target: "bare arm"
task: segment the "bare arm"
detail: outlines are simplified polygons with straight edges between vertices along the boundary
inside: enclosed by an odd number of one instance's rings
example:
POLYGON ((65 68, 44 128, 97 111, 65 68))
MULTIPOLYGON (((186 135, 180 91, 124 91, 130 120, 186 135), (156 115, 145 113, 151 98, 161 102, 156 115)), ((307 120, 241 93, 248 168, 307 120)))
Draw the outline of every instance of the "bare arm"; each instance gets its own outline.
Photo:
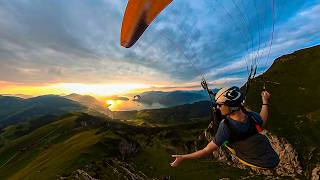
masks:
POLYGON ((267 124, 269 112, 269 100, 271 95, 270 93, 266 91, 262 91, 261 95, 262 97, 262 103, 263 103, 261 108, 260 115, 263 121, 263 126, 266 127, 267 127, 267 124))
POLYGON ((196 159, 207 156, 217 149, 218 147, 212 140, 206 147, 200 150, 189 154, 183 155, 173 155, 171 156, 176 158, 174 162, 170 163, 171 166, 174 167, 178 166, 183 160, 192 159, 196 159))

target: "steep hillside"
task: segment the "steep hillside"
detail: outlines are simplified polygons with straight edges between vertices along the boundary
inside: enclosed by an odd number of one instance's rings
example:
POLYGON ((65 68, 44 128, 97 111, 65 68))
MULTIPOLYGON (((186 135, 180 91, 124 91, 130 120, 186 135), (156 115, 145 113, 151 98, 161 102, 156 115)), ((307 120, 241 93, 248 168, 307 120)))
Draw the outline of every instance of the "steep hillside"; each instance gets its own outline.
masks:
MULTIPOLYGON (((24 99, 17 97, 4 96, 0 96, 0 115, 1 119, 4 117, 10 114, 20 110, 20 109, 24 107, 24 102, 23 104, 24 99)), ((0 121, 1 123, 1 120, 0 121)))
POLYGON ((72 100, 81 104, 89 108, 99 112, 103 114, 110 115, 111 113, 111 112, 107 107, 105 103, 100 101, 93 97, 88 95, 81 95, 73 93, 74 94, 72 94, 65 96, 64 97, 68 99, 72 100))
POLYGON ((76 102, 59 96, 53 95, 45 95, 27 99, 25 99, 14 97, 10 97, 0 96, 0 128, 5 126, 19 122, 27 121, 33 118, 48 114, 57 115, 61 115, 70 112, 78 111, 82 111, 86 110, 86 107, 76 102))
POLYGON ((320 65, 320 45, 306 49, 297 51, 291 54, 283 56, 277 59, 268 71, 255 79, 248 94, 247 104, 250 108, 258 111, 261 106, 261 99, 260 94, 264 81, 267 81, 267 89, 272 95, 270 107, 270 120, 271 132, 286 138, 292 144, 298 152, 303 167, 307 175, 310 175, 310 171, 314 168, 316 163, 320 161, 320 90, 320 77, 319 73, 320 65))
MULTIPOLYGON (((96 143, 97 135, 95 135, 96 131, 91 129, 99 126, 105 121, 98 118, 92 119, 88 116, 74 115, 70 114, 60 118, 59 120, 44 125, 39 128, 35 129, 27 134, 16 138, 10 138, 10 141, 5 141, 9 138, 5 136, 8 132, 6 131, 16 131, 8 126, 1 134, 1 138, 5 140, 0 150, 1 157, 0 158, 0 179, 7 178, 11 175, 13 179, 19 179, 22 177, 28 177, 29 179, 33 179, 37 177, 38 172, 42 171, 53 176, 50 177, 52 178, 56 176, 50 173, 54 171, 57 174, 73 166, 71 160, 79 155, 78 152, 81 152, 89 146, 96 143)), ((37 178, 44 177, 46 176, 40 176, 37 178)))

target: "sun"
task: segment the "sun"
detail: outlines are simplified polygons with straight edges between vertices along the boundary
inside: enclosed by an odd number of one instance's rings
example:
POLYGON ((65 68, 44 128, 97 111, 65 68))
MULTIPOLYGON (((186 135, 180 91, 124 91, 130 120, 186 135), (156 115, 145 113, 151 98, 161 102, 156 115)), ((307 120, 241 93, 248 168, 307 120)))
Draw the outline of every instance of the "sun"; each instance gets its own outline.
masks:
POLYGON ((112 100, 107 100, 106 103, 108 106, 112 106, 114 103, 114 101, 112 100))

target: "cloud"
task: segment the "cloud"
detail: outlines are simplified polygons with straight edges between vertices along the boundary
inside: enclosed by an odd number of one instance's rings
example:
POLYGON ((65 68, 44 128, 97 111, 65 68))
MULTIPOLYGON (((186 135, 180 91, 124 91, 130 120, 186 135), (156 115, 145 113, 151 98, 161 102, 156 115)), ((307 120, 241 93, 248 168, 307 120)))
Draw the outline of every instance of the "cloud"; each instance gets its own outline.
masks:
MULTIPOLYGON (((300 49, 315 45, 320 42, 320 21, 319 23, 320 15, 320 4, 308 8, 300 11, 294 16, 290 18, 285 22, 282 23, 277 26, 274 42, 272 48, 272 52, 271 57, 274 58, 294 51, 300 49)), ((274 61, 269 60, 268 66, 274 61)))
POLYGON ((126 1, 103 0, 99 1, 80 1, 74 0, 64 1, 60 0, 54 1, 28 0, 22 1, 12 0, 10 1, 0 1, 0 68, 0 81, 23 83, 43 83, 66 82, 91 83, 137 82, 155 84, 182 84, 199 81, 201 74, 206 74, 209 82, 219 79, 224 79, 239 85, 245 81, 247 73, 246 66, 251 64, 260 54, 259 63, 260 67, 267 67, 272 63, 272 59, 278 56, 319 42, 319 4, 315 1, 301 2, 277 1, 276 8, 277 21, 274 42, 269 59, 267 43, 270 39, 271 18, 270 11, 272 6, 264 1, 256 1, 260 11, 255 11, 254 3, 242 3, 238 0, 214 1, 205 0, 200 2, 179 0, 174 1, 169 6, 153 23, 133 48, 125 49, 120 47, 119 42, 122 16, 126 5, 126 1))
MULTIPOLYGON (((283 22, 278 22, 275 27, 274 37, 273 42, 271 49, 267 45, 263 48, 258 49, 249 53, 245 53, 243 57, 236 59, 230 63, 225 63, 225 66, 220 68, 215 69, 207 73, 207 76, 210 77, 215 78, 223 76, 228 76, 228 72, 233 71, 238 72, 238 77, 242 77, 243 83, 247 78, 243 78, 249 74, 246 70, 248 64, 254 64, 255 55, 259 53, 260 55, 256 64, 257 64, 260 69, 258 69, 258 74, 264 72, 266 68, 269 68, 275 58, 285 54, 292 53, 293 51, 315 45, 320 43, 320 22, 318 21, 320 18, 320 3, 319 5, 315 5, 310 8, 303 9, 299 11, 293 16, 287 19, 283 22)), ((267 42, 268 44, 271 42, 267 42)), ((233 76, 235 75, 231 73, 233 76)))

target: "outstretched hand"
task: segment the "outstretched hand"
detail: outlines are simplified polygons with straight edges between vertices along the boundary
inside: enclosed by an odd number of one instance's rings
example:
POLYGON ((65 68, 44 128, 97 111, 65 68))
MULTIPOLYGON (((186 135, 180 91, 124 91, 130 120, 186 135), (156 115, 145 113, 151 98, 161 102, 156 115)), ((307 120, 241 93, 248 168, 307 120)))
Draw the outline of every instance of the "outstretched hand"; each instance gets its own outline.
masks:
POLYGON ((183 156, 185 155, 173 155, 171 156, 176 158, 174 162, 173 162, 169 164, 173 167, 176 167, 180 164, 182 164, 180 163, 184 160, 183 156))

